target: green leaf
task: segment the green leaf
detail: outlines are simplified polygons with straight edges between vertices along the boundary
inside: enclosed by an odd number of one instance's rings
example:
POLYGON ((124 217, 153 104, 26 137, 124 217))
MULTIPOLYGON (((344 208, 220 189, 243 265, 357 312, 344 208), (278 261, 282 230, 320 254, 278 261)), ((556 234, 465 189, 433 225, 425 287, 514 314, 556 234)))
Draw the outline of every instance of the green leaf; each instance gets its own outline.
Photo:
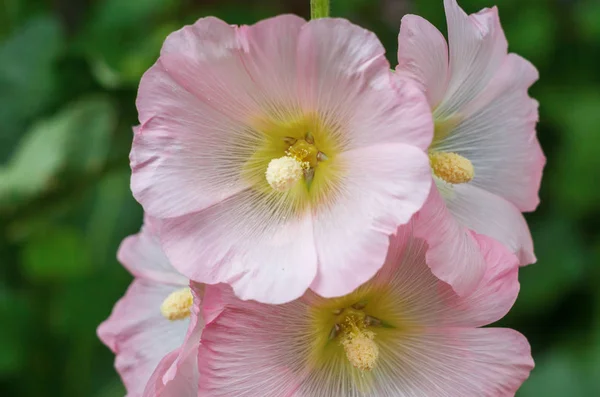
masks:
POLYGON ((68 167, 72 170, 80 172, 90 172, 97 171, 104 164, 110 148, 110 140, 112 131, 115 129, 117 122, 116 112, 113 106, 109 100, 103 97, 91 97, 74 104, 69 113, 70 120, 69 133, 68 167))
POLYGON ((567 292, 584 278, 585 265, 587 258, 586 248, 582 245, 580 236, 575 226, 565 219, 556 216, 551 219, 538 224, 531 223, 532 232, 536 245, 537 263, 520 269, 519 276, 521 287, 520 294, 513 310, 517 314, 521 315, 530 314, 535 314, 553 305, 567 292), (560 240, 560 244, 555 243, 560 240))
POLYGON ((130 189, 131 170, 127 169, 106 176, 97 186, 97 191, 93 206, 90 210, 86 231, 86 236, 92 248, 94 262, 99 266, 104 266, 108 263, 112 265, 115 261, 117 249, 122 239, 130 232, 137 232, 142 222, 142 210, 138 203, 133 199, 130 189))
POLYGON ((22 259, 23 271, 29 279, 40 282, 57 281, 80 277, 90 273, 92 268, 90 250, 83 236, 79 230, 65 226, 54 226, 37 234, 27 241, 22 251, 22 259))
POLYGON ((591 396, 588 383, 582 373, 581 363, 569 352, 558 349, 536 359, 536 367, 532 372, 530 378, 523 385, 517 394, 518 397, 541 397, 591 396))
POLYGON ((579 217, 595 210, 600 199, 600 189, 592 182, 596 180, 600 163, 598 152, 600 145, 600 135, 597 130, 600 123, 600 91, 595 88, 591 89, 586 87, 575 86, 568 89, 550 88, 545 97, 545 114, 553 120, 565 133, 561 135, 562 141, 555 156, 555 164, 561 164, 557 167, 555 178, 550 186, 553 190, 552 197, 559 204, 561 209, 575 217, 579 217))
POLYGON ((159 51, 164 40, 169 33, 181 27, 181 25, 162 20, 179 6, 180 0, 157 0, 135 1, 108 0, 95 3, 90 20, 76 44, 76 50, 84 55, 88 60, 95 76, 102 85, 109 88, 113 88, 125 85, 136 85, 144 71, 148 69, 158 58, 159 51), (150 21, 151 23, 140 23, 140 21, 150 21))
POLYGON ((573 26, 578 29, 582 36, 588 40, 596 43, 600 42, 600 3, 596 0, 585 0, 577 2, 574 8, 574 19, 579 22, 573 26))
POLYGON ((116 379, 104 385, 103 384, 102 388, 97 391, 94 395, 94 397, 118 397, 126 395, 126 391, 122 382, 116 379))
POLYGON ((0 206, 25 199, 35 195, 47 188, 50 184, 53 177, 64 163, 66 156, 66 151, 68 140, 68 132, 69 118, 63 115, 58 117, 37 123, 22 140, 20 145, 7 166, 0 168, 0 206))
POLYGON ((21 29, 16 31, 0 45, 0 111, 0 123, 2 130, 0 137, 0 162, 12 151, 21 129, 27 119, 37 114, 53 100, 56 87, 55 73, 53 66, 62 50, 64 40, 59 22, 52 16, 41 16, 30 20, 21 29))
POLYGON ((110 134, 116 122, 115 110, 106 99, 92 97, 75 103, 54 117, 37 123, 22 140, 21 144, 8 164, 0 169, 0 207, 28 199, 42 192, 51 186, 56 175, 68 165, 70 170, 78 173, 95 170, 102 165, 109 150, 110 134))
POLYGON ((0 284, 0 316, 3 320, 0 330, 0 375, 19 372, 26 360, 27 351, 25 334, 23 328, 30 326, 31 312, 29 306, 23 298, 4 286, 0 284))
MULTIPOLYGON (((591 382, 591 387, 592 391, 590 395, 594 395, 595 396, 600 395, 600 379, 597 375, 600 371, 600 319, 597 318, 595 322, 595 326, 594 330, 595 334, 593 337, 593 345, 590 349, 586 347, 587 356, 586 357, 589 362, 586 369, 588 370, 588 378, 591 382)), ((600 299, 596 299, 596 308, 598 309, 600 303, 600 299)), ((600 256, 596 256, 598 259, 600 256)))
MULTIPOLYGON (((502 23, 505 29, 507 38, 510 44, 510 51, 518 54, 530 60, 538 67, 549 62, 554 48, 554 37, 556 29, 556 22, 551 10, 545 5, 524 5, 519 8, 519 12, 507 18, 502 18, 502 23)), ((503 16, 502 11, 503 7, 500 4, 500 15, 503 16)))

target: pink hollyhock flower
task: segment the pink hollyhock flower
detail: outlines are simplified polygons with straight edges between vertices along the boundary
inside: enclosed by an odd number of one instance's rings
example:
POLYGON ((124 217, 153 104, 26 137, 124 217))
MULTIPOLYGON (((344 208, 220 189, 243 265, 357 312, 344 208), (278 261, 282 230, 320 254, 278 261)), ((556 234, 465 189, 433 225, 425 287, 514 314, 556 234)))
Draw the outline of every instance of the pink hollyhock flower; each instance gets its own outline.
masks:
POLYGON ((204 323, 199 313, 201 306, 202 286, 196 286, 193 292, 189 287, 189 281, 173 269, 159 246, 154 222, 147 218, 139 234, 126 238, 119 249, 118 258, 135 277, 126 294, 116 305, 110 317, 98 327, 98 336, 116 355, 115 365, 125 384, 129 397, 168 397, 197 397, 197 353, 200 336, 204 323))
POLYGON ((307 22, 297 16, 283 15, 248 26, 232 26, 214 18, 205 18, 168 36, 158 61, 141 79, 137 102, 141 125, 134 138, 131 156, 133 194, 148 213, 163 220, 161 243, 172 264, 181 272, 197 282, 231 284, 238 297, 270 303, 288 302, 300 296, 310 287, 323 296, 345 295, 373 276, 384 262, 389 236, 423 206, 432 183, 426 150, 433 135, 432 117, 424 96, 410 79, 394 81, 382 46, 374 34, 341 19, 320 19, 307 22))
POLYGON ((340 396, 483 397, 512 396, 527 377, 534 365, 527 340, 515 330, 496 328, 479 328, 503 317, 515 301, 519 288, 517 276, 518 262, 516 257, 493 239, 483 236, 475 237, 489 265, 481 282, 472 295, 460 298, 448 285, 434 276, 425 262, 426 243, 410 236, 410 229, 405 227, 392 240, 386 263, 373 279, 345 297, 325 299, 309 292, 299 299, 283 305, 268 305, 238 299, 224 285, 206 286, 205 303, 214 313, 220 306, 220 312, 205 327, 198 356, 200 375, 200 395, 210 397, 222 396, 251 397, 259 396, 318 397, 340 396))
POLYGON ((486 269, 472 231, 493 237, 517 254, 522 265, 535 262, 531 235, 521 211, 533 211, 539 203, 538 192, 545 159, 536 136, 536 123, 538 119, 538 103, 528 96, 528 88, 539 78, 536 69, 527 61, 517 55, 507 53, 507 44, 496 7, 468 16, 454 0, 445 0, 449 42, 449 49, 443 35, 432 25, 421 17, 410 15, 403 17, 399 38, 397 74, 411 77, 417 81, 427 96, 435 120, 435 134, 429 152, 434 182, 428 201, 419 215, 415 233, 429 242, 428 262, 436 276, 449 283, 460 293, 467 293, 477 285, 486 269))

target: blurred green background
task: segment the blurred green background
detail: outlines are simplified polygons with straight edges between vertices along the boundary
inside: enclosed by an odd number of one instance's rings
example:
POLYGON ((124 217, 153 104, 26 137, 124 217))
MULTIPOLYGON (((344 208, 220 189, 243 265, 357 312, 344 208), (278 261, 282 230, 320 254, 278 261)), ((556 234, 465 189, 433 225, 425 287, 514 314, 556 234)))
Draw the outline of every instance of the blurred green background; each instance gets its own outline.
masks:
MULTIPOLYGON (((0 10, 0 396, 117 397, 125 394, 113 367, 113 355, 97 339, 95 331, 132 279, 116 261, 115 252, 122 238, 139 230, 143 213, 129 192, 128 154, 131 143, 131 126, 136 124, 135 95, 140 76, 155 61, 166 34, 203 16, 216 15, 231 23, 249 23, 287 11, 309 17, 308 0, 46 0, 3 0, 0 10)), ((470 13, 497 3, 511 49, 531 60, 540 69, 541 79, 530 92, 542 103, 538 134, 548 159, 541 191, 542 205, 528 217, 535 240, 539 263, 521 270, 522 291, 516 306, 501 324, 518 329, 530 339, 537 367, 519 393, 521 397, 600 396, 600 267, 596 266, 600 253, 600 0, 463 0, 459 3, 470 13)), ((409 11, 423 16, 445 31, 442 0, 332 0, 332 15, 346 18, 376 32, 388 50, 391 63, 395 63, 400 18, 409 11)))

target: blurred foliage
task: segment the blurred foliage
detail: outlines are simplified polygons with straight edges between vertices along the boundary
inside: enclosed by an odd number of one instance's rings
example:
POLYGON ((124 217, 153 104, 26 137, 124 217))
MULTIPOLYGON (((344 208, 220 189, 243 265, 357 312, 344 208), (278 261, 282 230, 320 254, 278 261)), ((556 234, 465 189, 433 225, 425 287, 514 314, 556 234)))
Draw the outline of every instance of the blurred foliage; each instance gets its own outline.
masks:
MULTIPOLYGON (((0 7, 0 289, 0 396, 114 397, 125 394, 112 365, 113 355, 96 339, 95 328, 105 318, 132 278, 116 263, 115 252, 122 238, 137 231, 143 217, 129 190, 128 154, 131 143, 131 126, 136 124, 135 95, 140 76, 155 60, 166 34, 202 16, 215 15, 231 23, 249 23, 286 11, 307 17, 309 0, 268 1, 248 0, 5 0, 0 7)), ((600 73, 600 2, 596 0, 496 0, 511 49, 531 60, 540 69, 541 79, 531 91, 541 104, 540 138, 548 159, 538 211, 528 216, 536 245, 538 264, 521 270, 522 292, 512 312, 500 323, 523 332, 530 339, 537 367, 518 395, 522 397, 600 396, 600 290, 596 284, 600 279, 600 186, 596 185, 600 163, 600 73)), ((332 16, 345 17, 377 33, 388 50, 390 62, 395 63, 398 29, 402 15, 409 12, 420 14, 445 30, 442 0, 332 0, 332 16)), ((495 0, 461 0, 461 5, 471 13, 493 4, 495 0)))

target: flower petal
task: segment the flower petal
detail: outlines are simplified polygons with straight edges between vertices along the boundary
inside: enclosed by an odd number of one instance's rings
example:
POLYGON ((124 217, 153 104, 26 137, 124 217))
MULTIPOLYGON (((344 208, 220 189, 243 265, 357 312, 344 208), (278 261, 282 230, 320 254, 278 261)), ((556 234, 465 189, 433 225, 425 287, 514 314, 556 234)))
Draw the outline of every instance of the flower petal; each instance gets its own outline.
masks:
POLYGON ((533 211, 539 202, 538 193, 545 159, 535 133, 536 124, 538 120, 538 103, 528 96, 527 90, 538 78, 538 72, 528 61, 514 54, 509 54, 498 72, 482 94, 470 105, 461 112, 464 121, 457 125, 455 129, 433 148, 442 151, 455 152, 471 160, 475 169, 475 177, 471 183, 488 191, 503 197, 514 204, 522 211, 533 211))
MULTIPOLYGON (((255 87, 250 76, 245 68, 241 55, 248 50, 247 42, 240 28, 213 17, 199 19, 192 25, 185 26, 167 37, 162 48, 158 64, 162 65, 166 73, 179 88, 177 94, 188 93, 206 108, 225 118, 241 122, 250 114, 256 113, 258 104, 251 94, 255 87)), ((147 92, 141 91, 145 80, 141 81, 137 104, 141 124, 145 123, 149 117, 163 113, 151 95, 154 91, 149 83, 146 88, 147 92)))
POLYGON ((426 261, 435 276, 452 286, 459 295, 465 295, 471 293, 481 281, 486 269, 485 261, 476 240, 468 228, 458 222, 442 198, 438 189, 434 184, 431 189, 428 199, 423 208, 415 217, 415 236, 424 239, 429 245, 426 257, 426 261))
POLYGON ((161 53, 161 59, 173 77, 180 85, 200 99, 215 106, 217 111, 223 112, 231 118, 247 122, 248 116, 256 116, 266 105, 273 110, 282 107, 297 106, 296 51, 300 30, 306 25, 306 21, 294 15, 281 15, 261 21, 254 25, 235 27, 215 18, 204 18, 167 37, 161 53), (203 78, 199 78, 199 70, 203 78))
POLYGON ((532 238, 527 224, 523 216, 517 208, 505 199, 469 183, 454 186, 454 194, 445 197, 446 205, 454 217, 463 225, 477 232, 495 238, 517 255, 522 265, 532 264, 537 260, 534 254, 532 238))
POLYGON ((299 94, 297 49, 301 30, 306 28, 306 20, 294 15, 283 15, 261 21, 249 27, 245 26, 240 27, 239 37, 246 47, 245 51, 241 54, 244 66, 254 85, 254 91, 250 95, 254 96, 261 106, 267 106, 271 115, 281 119, 291 109, 299 109, 299 94))
POLYGON ((446 94, 440 105, 435 112, 436 118, 442 119, 453 115, 474 99, 483 90, 500 66, 507 54, 507 42, 501 26, 496 8, 485 9, 476 14, 468 15, 460 8, 455 0, 444 0, 448 27, 449 57, 451 74, 446 94))
POLYGON ((124 382, 130 396, 141 396, 148 381, 158 364, 166 355, 180 347, 185 338, 190 320, 169 321, 160 314, 160 306, 165 298, 171 293, 180 288, 179 286, 170 286, 140 279, 133 281, 126 294, 115 306, 110 317, 98 327, 98 337, 117 355, 115 365, 124 382))
MULTIPOLYGON (((307 334, 302 334, 308 330, 308 313, 306 305, 299 300, 281 305, 268 305, 250 301, 243 302, 233 297, 230 292, 224 291, 231 298, 226 298, 227 306, 217 318, 207 325, 202 335, 202 342, 198 356, 200 377, 200 395, 210 397, 248 397, 263 396, 267 397, 294 396, 308 369, 306 361, 312 341, 307 334)), ((207 286, 207 299, 215 288, 229 289, 227 286, 207 286)))
POLYGON ((386 264, 371 282, 383 291, 391 291, 395 315, 402 321, 407 321, 420 327, 474 327, 485 326, 498 320, 506 314, 515 302, 519 290, 518 275, 518 259, 500 243, 486 236, 474 234, 476 242, 485 260, 485 275, 472 293, 462 297, 456 294, 448 284, 435 277, 425 261, 429 245, 422 239, 416 238, 412 226, 415 222, 401 228, 391 239, 386 264))
POLYGON ((184 341, 180 348, 170 353, 161 360, 148 382, 144 392, 144 397, 193 397, 197 396, 198 390, 198 368, 197 364, 200 339, 204 324, 200 311, 202 300, 202 295, 204 290, 203 286, 196 285, 192 290, 194 297, 194 303, 187 333, 184 341))
POLYGON ((344 179, 332 205, 315 207, 315 235, 319 260, 319 266, 317 276, 310 288, 319 294, 328 297, 345 295, 372 277, 383 265, 389 245, 389 236, 395 232, 398 226, 407 223, 415 212, 420 209, 427 196, 431 182, 428 158, 422 151, 412 146, 400 144, 388 144, 343 153, 339 160, 347 168, 344 179))
POLYGON ((474 235, 486 260, 486 272, 481 282, 473 293, 465 297, 451 296, 446 302, 448 309, 445 325, 455 327, 479 327, 491 324, 503 318, 509 311, 516 300, 519 290, 518 272, 519 262, 518 258, 507 249, 504 245, 489 237, 482 235, 474 235))
POLYGON ((168 36, 163 47, 159 61, 144 75, 140 84, 137 103, 141 126, 135 137, 130 158, 133 172, 132 187, 134 195, 151 215, 161 217, 175 217, 206 208, 247 188, 247 182, 239 176, 243 166, 259 145, 261 137, 250 125, 255 118, 266 112, 274 113, 284 105, 297 104, 295 68, 295 48, 300 29, 305 23, 300 17, 285 15, 263 21, 254 26, 237 28, 215 18, 204 18, 168 36))
POLYGON ((182 362, 182 364, 178 370, 177 375, 174 379, 166 384, 162 383, 164 374, 173 364, 177 358, 180 358, 181 351, 178 349, 170 353, 163 358, 150 378, 144 391, 143 397, 196 397, 198 392, 197 351, 197 347, 194 352, 190 352, 182 362))
POLYGON ((371 395, 376 396, 454 397, 470 396, 500 397, 514 395, 516 391, 527 378, 534 365, 531 355, 529 344, 524 336, 517 332, 509 329, 492 328, 486 329, 445 328, 428 330, 424 335, 406 336, 384 343, 380 347, 380 361, 373 384, 376 389, 371 395))
POLYGON ((246 126, 223 115, 179 86, 171 77, 160 60, 142 77, 137 102, 141 120, 146 119, 135 134, 130 157, 132 172, 131 188, 134 196, 150 215, 158 217, 173 217, 205 208, 246 188, 248 183, 239 177, 239 171, 252 152, 244 140, 253 140, 252 134, 248 134, 246 126))
POLYGON ((286 198, 281 196, 266 200, 262 194, 252 190, 247 190, 206 210, 183 217, 164 220, 161 236, 164 250, 176 268, 191 279, 200 282, 211 284, 223 282, 232 285, 237 295, 244 299, 252 299, 268 303, 281 303, 295 299, 302 295, 314 279, 318 267, 312 228, 312 220, 309 213, 289 214, 279 200, 286 198))
POLYGON ((160 221, 145 216, 144 224, 138 234, 125 238, 119 248, 117 256, 120 262, 136 277, 142 278, 160 283, 184 286, 188 285, 188 280, 173 268, 161 248, 157 230, 160 226, 160 221))
POLYGON ((415 84, 409 81, 400 82, 395 91, 389 64, 385 57, 385 50, 375 34, 341 19, 317 19, 309 22, 302 31, 298 45, 299 81, 302 106, 305 112, 318 112, 327 124, 337 126, 338 139, 342 142, 343 150, 350 150, 383 143, 405 143, 416 146, 424 150, 429 146, 433 135, 433 127, 431 113, 423 95, 415 84))
POLYGON ((407 74, 419 83, 422 90, 426 95, 431 108, 435 109, 442 99, 447 88, 449 71, 448 48, 446 40, 439 30, 423 18, 415 15, 405 15, 402 19, 398 42, 398 61, 397 72, 407 74))

